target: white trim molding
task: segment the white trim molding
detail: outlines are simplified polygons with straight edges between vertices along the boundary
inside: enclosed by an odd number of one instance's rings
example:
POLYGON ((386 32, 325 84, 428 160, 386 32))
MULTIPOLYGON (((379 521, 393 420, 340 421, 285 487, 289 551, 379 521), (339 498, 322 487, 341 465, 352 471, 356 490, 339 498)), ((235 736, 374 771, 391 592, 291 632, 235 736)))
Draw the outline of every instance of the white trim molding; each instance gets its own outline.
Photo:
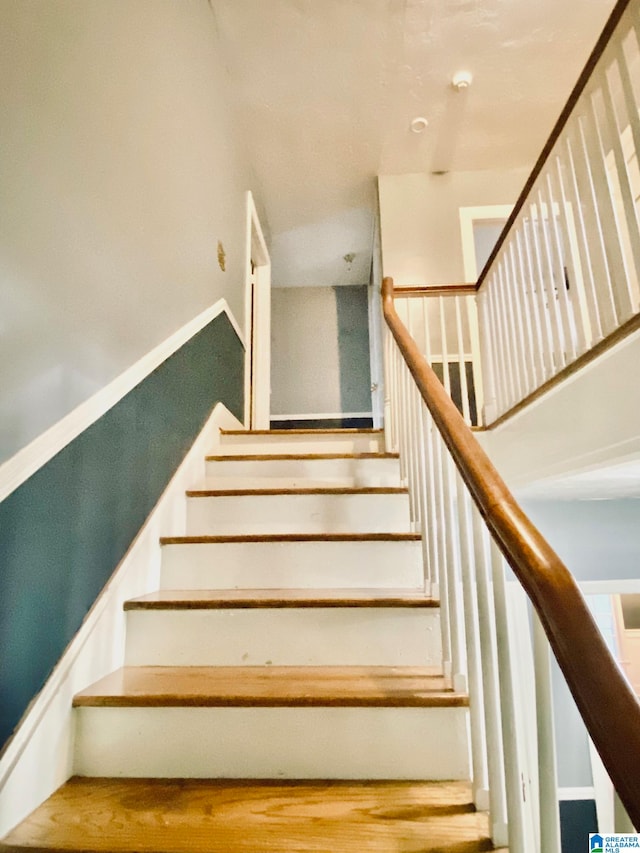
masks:
POLYGON ((219 402, 145 523, 101 593, 39 694, 34 699, 0 759, 0 838, 64 783, 74 773, 74 718, 71 701, 76 693, 123 664, 125 624, 123 606, 125 600, 158 590, 160 574, 160 536, 184 535, 186 527, 186 490, 204 479, 204 454, 217 452, 221 429, 240 429, 243 425, 219 402))
POLYGON ((245 426, 252 429, 265 429, 269 428, 271 355, 271 266, 269 253, 251 191, 247 191, 246 198, 245 302, 245 335, 246 345, 245 374, 245 426))
POLYGON ((4 500, 72 441, 101 417, 152 372, 220 314, 226 314, 242 344, 246 348, 244 336, 225 299, 220 299, 171 335, 107 385, 3 463, 0 467, 0 503, 4 500))
POLYGON ((462 242, 462 246, 465 281, 476 282, 481 271, 477 269, 475 243, 473 227, 475 221, 507 220, 513 209, 513 204, 506 205, 490 205, 470 207, 459 207, 459 213, 462 242))
POLYGON ((558 801, 595 800, 595 790, 593 786, 586 787, 558 787, 558 801))

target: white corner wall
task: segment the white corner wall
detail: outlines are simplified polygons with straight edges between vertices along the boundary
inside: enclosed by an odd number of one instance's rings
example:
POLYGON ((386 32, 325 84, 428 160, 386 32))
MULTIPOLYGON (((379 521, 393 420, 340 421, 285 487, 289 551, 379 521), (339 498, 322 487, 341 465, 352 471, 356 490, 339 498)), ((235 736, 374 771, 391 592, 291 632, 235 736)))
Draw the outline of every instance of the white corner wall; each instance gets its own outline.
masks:
POLYGON ((459 213, 460 207, 474 207, 488 205, 510 205, 515 203, 529 175, 529 169, 453 172, 442 175, 423 173, 378 176, 383 266, 383 275, 393 277, 396 286, 411 285, 455 284, 465 282, 459 213))
POLYGON ((0 219, 0 462, 13 454, 219 298, 225 298, 242 327, 244 311, 245 195, 251 178, 233 124, 225 69, 219 57, 213 16, 206 0, 108 0, 59 0, 47 3, 0 3, 0 27, 2 31, 0 124, 3 134, 0 176, 4 199, 0 219), (224 273, 217 263, 218 240, 227 254, 224 273))
POLYGON ((498 427, 477 435, 498 470, 510 487, 523 497, 535 496, 549 499, 568 494, 569 478, 589 474, 589 480, 574 480, 573 494, 596 498, 612 496, 607 493, 607 475, 601 473, 612 466, 623 465, 640 460, 640 384, 637 378, 637 366, 640 362, 640 334, 636 332, 498 427))

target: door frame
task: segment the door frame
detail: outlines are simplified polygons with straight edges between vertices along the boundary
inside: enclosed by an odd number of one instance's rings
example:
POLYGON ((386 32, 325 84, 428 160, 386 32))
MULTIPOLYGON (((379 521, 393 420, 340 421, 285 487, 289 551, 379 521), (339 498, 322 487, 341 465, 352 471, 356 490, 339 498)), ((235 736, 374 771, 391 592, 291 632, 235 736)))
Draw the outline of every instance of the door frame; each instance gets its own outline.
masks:
POLYGON ((245 342, 246 350, 245 365, 244 424, 247 429, 269 429, 271 383, 270 374, 271 278, 271 261, 252 193, 247 190, 246 199, 245 303, 245 342))
POLYGON ((473 229, 475 221, 500 221, 508 219, 513 209, 513 204, 501 205, 490 205, 467 207, 459 207, 459 213, 465 281, 471 283, 476 283, 481 270, 477 270, 475 244, 473 229))
MULTIPOLYGON (((591 760, 594 796, 599 825, 604 827, 606 832, 633 832, 628 823, 628 818, 622 807, 601 759, 590 737, 588 741, 591 760)), ((640 579, 612 579, 610 580, 588 581, 579 581, 579 588, 585 597, 592 595, 608 595, 612 600, 612 616, 614 620, 613 629, 616 643, 619 644, 617 618, 617 608, 619 595, 627 593, 640 593, 640 579)), ((621 650, 617 648, 617 656, 619 659, 621 650)))

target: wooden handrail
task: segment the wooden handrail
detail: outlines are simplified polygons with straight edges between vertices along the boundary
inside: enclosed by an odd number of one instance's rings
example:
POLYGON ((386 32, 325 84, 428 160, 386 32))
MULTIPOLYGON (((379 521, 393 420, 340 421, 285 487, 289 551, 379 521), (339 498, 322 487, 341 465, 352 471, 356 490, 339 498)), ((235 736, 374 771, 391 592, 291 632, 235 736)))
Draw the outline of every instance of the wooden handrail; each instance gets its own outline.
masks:
POLYGON ((476 285, 477 289, 481 288, 493 263, 504 243, 518 215, 526 202, 532 188, 557 142, 575 107, 590 79, 594 69, 607 47, 613 33, 626 9, 629 4, 630 0, 618 0, 608 19, 602 32, 556 123, 553 128, 531 173, 494 247, 481 272, 476 285))
POLYGON ((476 293, 478 286, 474 283, 461 283, 457 284, 425 285, 413 285, 403 286, 395 288, 395 293, 397 297, 420 297, 441 296, 464 295, 472 295, 476 293))
POLYGON ((621 673, 604 640, 571 573, 522 510, 470 430, 395 311, 393 280, 385 277, 382 287, 384 317, 440 433, 490 532, 536 609, 554 653, 597 750, 634 825, 640 828, 640 703, 621 673))

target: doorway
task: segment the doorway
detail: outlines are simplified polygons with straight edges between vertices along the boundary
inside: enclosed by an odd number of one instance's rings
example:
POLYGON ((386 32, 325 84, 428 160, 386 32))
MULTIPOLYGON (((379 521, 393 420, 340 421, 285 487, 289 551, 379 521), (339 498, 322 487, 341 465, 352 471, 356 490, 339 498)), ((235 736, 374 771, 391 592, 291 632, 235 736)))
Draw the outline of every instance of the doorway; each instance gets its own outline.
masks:
POLYGON ((486 205, 475 207, 461 207, 459 211, 465 280, 469 283, 476 282, 498 239, 513 209, 513 205, 486 205))
POLYGON ((252 194, 249 190, 247 194, 247 222, 245 277, 245 338, 246 348, 245 371, 245 413, 244 422, 247 429, 255 430, 269 429, 270 411, 270 360, 271 292, 271 271, 269 255, 252 194))

